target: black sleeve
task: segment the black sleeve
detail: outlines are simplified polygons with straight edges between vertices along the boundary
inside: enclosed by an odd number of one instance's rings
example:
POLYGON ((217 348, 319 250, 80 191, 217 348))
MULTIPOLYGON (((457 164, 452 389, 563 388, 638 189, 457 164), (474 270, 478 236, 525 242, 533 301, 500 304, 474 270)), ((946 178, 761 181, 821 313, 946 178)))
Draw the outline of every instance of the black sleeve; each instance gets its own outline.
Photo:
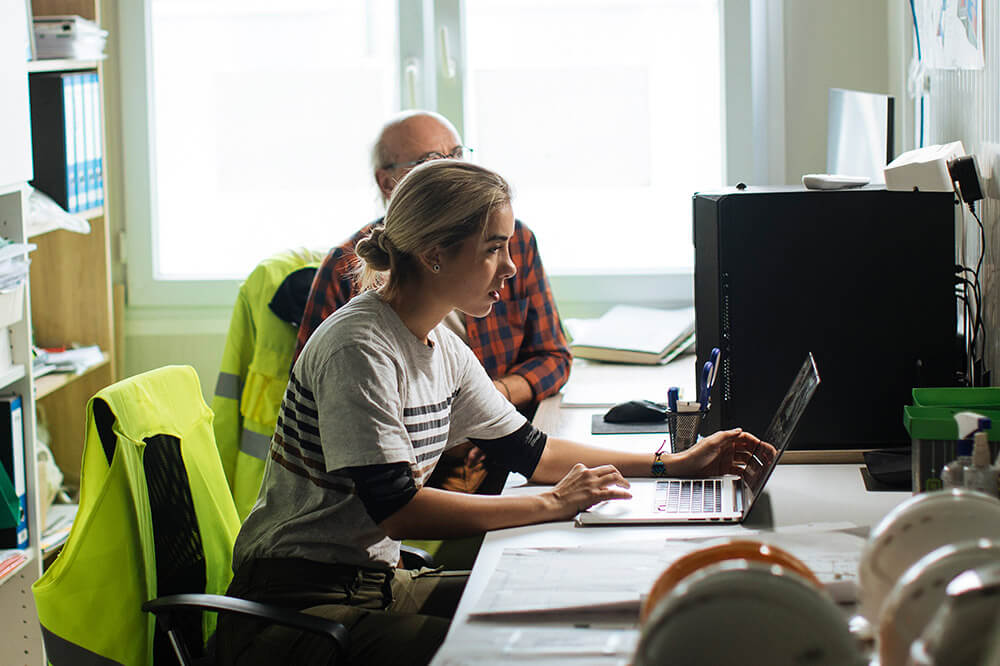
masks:
POLYGON ((344 470, 354 482, 357 495, 374 522, 378 524, 404 507, 417 492, 409 463, 404 462, 344 468, 344 470))
POLYGON ((512 471, 518 472, 528 478, 532 476, 544 449, 548 436, 528 422, 515 432, 502 438, 489 440, 470 438, 471 441, 485 452, 490 462, 512 471))

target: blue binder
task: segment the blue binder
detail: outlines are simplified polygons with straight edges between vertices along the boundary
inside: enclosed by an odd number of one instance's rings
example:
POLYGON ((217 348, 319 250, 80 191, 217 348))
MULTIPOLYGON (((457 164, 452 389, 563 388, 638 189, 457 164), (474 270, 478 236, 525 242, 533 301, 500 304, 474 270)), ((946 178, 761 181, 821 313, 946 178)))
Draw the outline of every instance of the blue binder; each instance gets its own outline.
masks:
POLYGON ((17 519, 14 524, 6 525, 0 521, 0 548, 27 548, 28 542, 27 507, 24 436, 23 429, 22 402, 20 396, 0 396, 0 465, 2 472, 11 480, 14 493, 17 498, 17 519))
POLYGON ((89 198, 86 161, 87 151, 85 137, 85 109, 84 74, 74 74, 73 78, 74 102, 74 131, 75 151, 77 160, 75 169, 77 186, 78 202, 76 209, 68 212, 79 212, 87 209, 89 198))
POLYGON ((73 98, 73 78, 69 76, 62 76, 63 96, 64 136, 66 158, 65 173, 67 196, 67 212, 75 212, 78 207, 78 191, 77 187, 75 141, 74 142, 75 132, 73 98))
POLYGON ((104 202, 103 161, 102 102, 99 74, 95 71, 91 76, 93 92, 93 103, 91 107, 91 134, 93 138, 94 186, 94 198, 93 207, 103 206, 104 202))

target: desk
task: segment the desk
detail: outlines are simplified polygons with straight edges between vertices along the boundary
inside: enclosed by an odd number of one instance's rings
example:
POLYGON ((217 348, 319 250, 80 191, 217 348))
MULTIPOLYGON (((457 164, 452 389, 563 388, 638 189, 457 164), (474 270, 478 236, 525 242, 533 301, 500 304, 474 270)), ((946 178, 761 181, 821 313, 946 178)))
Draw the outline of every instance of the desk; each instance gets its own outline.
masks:
MULTIPOLYGON (((482 594, 505 548, 581 545, 662 539, 672 536, 709 537, 719 534, 720 529, 762 530, 812 523, 850 522, 860 526, 873 526, 890 510, 910 496, 904 492, 870 492, 865 489, 859 464, 836 464, 780 464, 768 482, 764 493, 746 522, 739 526, 637 526, 576 528, 568 521, 494 531, 486 535, 444 646, 433 662, 439 666, 469 663, 484 666, 492 660, 479 658, 467 662, 457 657, 455 647, 531 624, 501 623, 472 619, 468 616, 482 594)), ((534 423, 549 434, 608 448, 654 451, 663 435, 590 435, 591 415, 604 410, 593 406, 564 406, 560 395, 541 403, 534 423)), ((545 488, 527 485, 523 477, 512 475, 504 494, 538 493, 545 488)), ((682 368, 665 366, 658 368, 629 368, 630 373, 668 373, 682 379, 682 368)), ((592 663, 618 663, 619 656, 592 663)), ((503 655, 496 654, 497 663, 504 660, 503 655)), ((518 663, 532 663, 531 660, 518 659, 518 663)), ((629 394, 626 399, 646 396, 629 394)), ((692 371, 689 376, 693 385, 694 375, 692 371)))

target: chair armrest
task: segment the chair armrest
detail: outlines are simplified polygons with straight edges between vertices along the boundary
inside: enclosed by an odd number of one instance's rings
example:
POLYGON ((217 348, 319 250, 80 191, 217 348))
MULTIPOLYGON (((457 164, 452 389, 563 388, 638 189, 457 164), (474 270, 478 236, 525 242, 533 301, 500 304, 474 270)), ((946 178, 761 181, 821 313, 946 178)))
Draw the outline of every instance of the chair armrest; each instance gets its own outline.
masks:
POLYGON ((335 643, 339 655, 347 651, 350 641, 348 631, 341 623, 321 617, 258 602, 228 596, 207 594, 178 594, 161 597, 145 602, 142 606, 143 611, 152 612, 165 630, 171 631, 170 613, 177 610, 192 609, 242 615, 328 637, 335 643))
POLYGON ((436 564, 432 555, 424 550, 414 546, 403 544, 401 547, 401 560, 404 568, 409 569, 418 569, 422 567, 435 568, 436 564))

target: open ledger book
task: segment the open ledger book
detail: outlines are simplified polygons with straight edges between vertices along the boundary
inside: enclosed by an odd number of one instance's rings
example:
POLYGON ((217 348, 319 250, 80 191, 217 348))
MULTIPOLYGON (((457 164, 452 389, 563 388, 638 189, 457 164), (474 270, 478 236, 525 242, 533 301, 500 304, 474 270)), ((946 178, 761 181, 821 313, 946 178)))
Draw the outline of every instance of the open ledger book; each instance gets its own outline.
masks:
POLYGON ((595 360, 639 364, 656 364, 668 362, 693 344, 695 327, 695 312, 693 308, 667 310, 621 305, 617 305, 579 332, 569 346, 575 357, 595 360))

